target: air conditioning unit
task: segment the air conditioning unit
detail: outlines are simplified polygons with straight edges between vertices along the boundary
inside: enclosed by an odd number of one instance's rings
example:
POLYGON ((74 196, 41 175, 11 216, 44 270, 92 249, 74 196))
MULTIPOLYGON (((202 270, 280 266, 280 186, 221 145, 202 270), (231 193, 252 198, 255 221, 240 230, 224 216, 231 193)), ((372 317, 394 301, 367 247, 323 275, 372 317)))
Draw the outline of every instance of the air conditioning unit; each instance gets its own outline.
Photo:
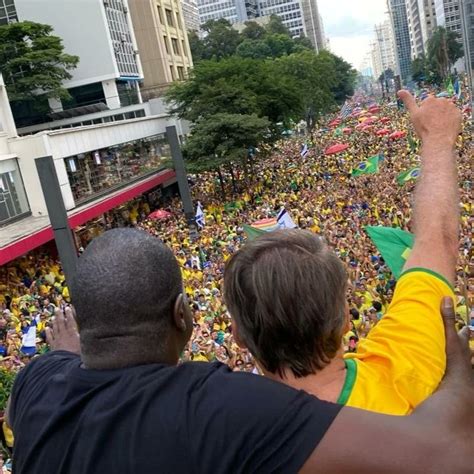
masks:
POLYGON ((121 40, 122 42, 126 42, 127 40, 127 36, 125 34, 121 34, 121 40))

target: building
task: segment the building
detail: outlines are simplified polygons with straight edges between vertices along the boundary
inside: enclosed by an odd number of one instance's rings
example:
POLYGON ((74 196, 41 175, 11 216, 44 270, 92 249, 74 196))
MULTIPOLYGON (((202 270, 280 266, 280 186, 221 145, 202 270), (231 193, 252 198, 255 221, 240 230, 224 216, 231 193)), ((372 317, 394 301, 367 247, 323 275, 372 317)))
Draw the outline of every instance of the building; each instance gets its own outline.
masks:
POLYGON ((182 80, 186 78, 193 65, 183 13, 180 0, 129 0, 129 6, 144 74, 142 93, 145 100, 162 95, 163 89, 176 80, 182 80))
POLYGON ((176 125, 176 121, 168 116, 156 116, 53 131, 42 131, 33 135, 18 137, 3 81, 0 77, 0 266, 52 240, 53 234, 35 163, 37 157, 52 156, 62 195, 68 214, 71 228, 75 230, 78 244, 91 226, 107 226, 106 220, 112 212, 121 212, 141 199, 149 199, 169 190, 176 180, 174 171, 167 167, 170 151, 165 131, 167 126, 176 125))
POLYGON ((427 45, 433 33, 433 31, 437 25, 435 4, 435 0, 418 0, 418 7, 420 14, 421 29, 424 46, 426 55, 427 49, 427 45))
POLYGON ((394 41, 391 26, 389 20, 375 26, 375 40, 372 44, 371 54, 372 56, 372 67, 376 80, 385 70, 390 69, 395 72, 396 70, 396 62, 394 48, 394 41))
POLYGON ((65 50, 69 54, 77 55, 80 59, 78 66, 71 72, 72 78, 64 82, 64 86, 69 92, 71 99, 67 101, 49 99, 50 114, 33 114, 25 107, 14 111, 15 120, 20 134, 31 133, 46 129, 91 124, 145 116, 145 107, 142 102, 138 82, 144 80, 127 0, 84 0, 80 2, 69 0, 14 0, 18 19, 22 21, 27 20, 51 25, 56 35, 62 38, 65 50))
MULTIPOLYGON (((460 0, 460 1, 462 32, 465 57, 466 69, 470 82, 472 92, 474 89, 474 0, 460 0)), ((474 100, 474 98, 470 97, 474 100)))
MULTIPOLYGON (((258 7, 259 15, 266 16, 276 15, 280 17, 283 23, 288 29, 293 37, 296 37, 306 35, 306 23, 319 23, 319 15, 316 8, 314 12, 314 6, 317 3, 313 0, 302 0, 301 2, 297 0, 259 0, 258 7), (313 1, 313 11, 316 16, 313 20, 309 18, 306 21, 303 13, 303 5, 305 5, 309 15, 312 9, 306 4, 313 1)), ((315 32, 319 29, 320 31, 320 27, 316 27, 315 32)))
POLYGON ((15 5, 13 0, 0 0, 0 25, 6 24, 18 21, 17 13, 15 5))
POLYGON ((258 16, 257 0, 197 0, 200 22, 201 25, 210 20, 226 19, 232 24, 239 23, 243 23, 252 19, 258 16))
POLYGON ((460 13, 459 0, 435 0, 435 9, 437 25, 444 27, 448 30, 455 31, 461 35, 461 20, 460 13))
POLYGON ((185 25, 185 27, 188 32, 193 31, 199 31, 200 27, 199 11, 196 0, 182 0, 182 8, 185 25))
POLYGON ((419 0, 406 0, 407 16, 411 47, 411 58, 414 59, 418 57, 423 56, 425 51, 422 30, 422 18, 424 15, 424 11, 420 11, 419 6, 419 0))
POLYGON ((317 52, 323 49, 326 49, 326 41, 322 18, 319 13, 317 0, 301 0, 306 37, 309 38, 314 48, 317 52))
POLYGON ((396 74, 400 76, 401 81, 405 83, 409 82, 411 75, 411 42, 408 22, 406 0, 387 0, 387 4, 390 18, 394 41, 394 46, 396 66, 396 74))

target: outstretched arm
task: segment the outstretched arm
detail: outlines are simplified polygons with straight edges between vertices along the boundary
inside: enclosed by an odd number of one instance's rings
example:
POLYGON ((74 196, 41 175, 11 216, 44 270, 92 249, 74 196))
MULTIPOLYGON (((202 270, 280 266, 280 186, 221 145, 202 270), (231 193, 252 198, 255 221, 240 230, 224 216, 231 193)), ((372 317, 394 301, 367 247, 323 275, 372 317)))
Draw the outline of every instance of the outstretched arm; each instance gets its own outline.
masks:
POLYGON ((414 222, 415 244, 404 268, 406 270, 416 267, 421 267, 438 273, 452 284, 454 283, 456 262, 458 253, 459 205, 455 144, 461 128, 461 114, 454 104, 448 100, 429 97, 419 106, 408 91, 402 90, 399 95, 409 113, 417 134, 422 139, 421 162, 421 175, 416 187, 414 209, 414 222))

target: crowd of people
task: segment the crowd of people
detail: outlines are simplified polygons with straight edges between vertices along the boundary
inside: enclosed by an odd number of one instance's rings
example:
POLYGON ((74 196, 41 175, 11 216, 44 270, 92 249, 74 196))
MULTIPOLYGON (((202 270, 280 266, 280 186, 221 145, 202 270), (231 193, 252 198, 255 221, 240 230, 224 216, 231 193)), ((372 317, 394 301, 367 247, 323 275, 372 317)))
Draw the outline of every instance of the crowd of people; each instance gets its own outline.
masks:
MULTIPOLYGON (((344 337, 345 351, 357 351, 357 342, 380 320, 391 299, 397 281, 364 230, 365 225, 380 225, 410 230, 414 181, 399 186, 396 179, 400 173, 418 165, 419 144, 409 125, 407 114, 392 104, 383 103, 375 114, 366 111, 368 104, 362 97, 359 110, 338 123, 333 122, 334 117, 327 119, 310 135, 278 141, 273 148, 261 149, 251 159, 249 174, 235 168, 233 175, 224 174, 224 190, 213 171, 192 178, 192 189, 195 201, 203 205, 205 222, 196 239, 192 238, 177 198, 166 205, 172 216, 161 220, 133 218, 133 223, 163 240, 174 252, 181 266, 185 288, 194 316, 194 334, 181 360, 208 361, 216 360, 229 364, 234 371, 259 372, 250 353, 238 347, 232 335, 232 321, 226 309, 222 293, 222 282, 225 263, 246 240, 244 226, 265 218, 274 217, 283 206, 299 228, 308 229, 324 237, 346 264, 350 283, 347 296, 352 320, 351 329, 344 337), (379 172, 355 177, 350 172, 373 155, 381 156, 379 172), (326 148, 338 143, 348 144, 347 148, 340 153, 325 155, 326 148), (390 134, 376 134, 381 129, 401 131, 400 138, 390 138, 390 134), (362 128, 358 126, 371 115, 372 125, 362 128), (308 145, 308 153, 301 153, 304 144, 308 145)), ((68 287, 59 262, 47 254, 28 255, 0 269, 0 374, 6 378, 27 363, 33 354, 47 351, 45 328, 49 325, 54 309, 70 303, 68 287), (32 327, 35 339, 33 349, 24 342, 32 327)), ((466 321, 474 304, 474 291, 472 243, 473 220, 472 213, 472 134, 466 127, 458 139, 461 230, 456 286, 457 312, 460 321, 466 321)))

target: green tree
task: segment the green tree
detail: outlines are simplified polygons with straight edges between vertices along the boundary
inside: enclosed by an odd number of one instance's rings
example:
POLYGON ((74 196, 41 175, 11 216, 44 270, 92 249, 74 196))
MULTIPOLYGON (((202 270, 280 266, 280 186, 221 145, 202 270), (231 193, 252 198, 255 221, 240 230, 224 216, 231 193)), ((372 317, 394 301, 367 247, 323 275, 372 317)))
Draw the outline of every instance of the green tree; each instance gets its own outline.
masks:
POLYGON ((427 63, 426 59, 423 55, 416 58, 412 61, 411 66, 412 77, 415 82, 420 83, 426 80, 428 75, 427 72, 427 63))
POLYGON ((268 33, 272 34, 285 35, 289 37, 291 36, 289 29, 285 26, 282 20, 278 15, 272 14, 268 23, 266 24, 265 29, 266 29, 268 33))
POLYGON ((385 90, 388 94, 390 91, 390 85, 389 87, 390 81, 394 80, 394 73, 392 69, 391 68, 387 68, 386 70, 381 73, 378 79, 378 80, 381 85, 382 91, 383 94, 384 90, 384 86, 385 86, 385 90))
POLYGON ((241 34, 245 39, 254 40, 258 40, 262 39, 266 36, 267 32, 265 28, 253 20, 245 22, 245 27, 241 34))
POLYGON ((246 39, 237 47, 236 54, 244 58, 263 59, 267 58, 272 57, 272 51, 270 47, 265 39, 260 39, 254 40, 246 39))
POLYGON ((225 188, 222 170, 227 166, 233 177, 232 169, 233 163, 240 162, 248 173, 248 148, 257 146, 263 139, 268 130, 269 124, 268 120, 258 117, 254 114, 249 115, 222 113, 218 113, 202 119, 196 123, 184 147, 184 154, 189 170, 193 172, 208 171, 216 171, 220 182, 222 198, 225 199, 225 188))
POLYGON ((53 35, 53 30, 51 26, 27 21, 0 26, 0 71, 3 75, 11 101, 33 100, 39 93, 51 98, 66 99, 70 97, 62 83, 73 76, 68 72, 77 66, 79 58, 65 53, 61 38, 53 35))
POLYGON ((437 27, 434 31, 428 43, 428 58, 430 71, 442 81, 444 81, 448 76, 451 66, 453 66, 457 60, 463 56, 463 49, 462 45, 459 41, 460 37, 458 33, 450 30, 449 31, 442 27, 437 27))

